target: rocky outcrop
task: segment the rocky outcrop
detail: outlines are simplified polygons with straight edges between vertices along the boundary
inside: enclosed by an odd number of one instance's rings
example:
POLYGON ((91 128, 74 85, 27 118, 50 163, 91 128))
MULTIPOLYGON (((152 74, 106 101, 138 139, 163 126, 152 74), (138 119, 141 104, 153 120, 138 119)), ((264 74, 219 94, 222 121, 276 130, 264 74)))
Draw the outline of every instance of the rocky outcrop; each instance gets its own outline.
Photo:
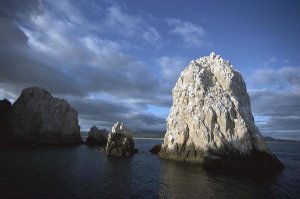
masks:
POLYGON ((161 145, 156 145, 152 147, 149 151, 150 152, 153 154, 158 154, 159 153, 161 149, 161 145))
POLYGON ((93 126, 90 130, 88 134, 88 139, 87 137, 86 144, 89 145, 101 146, 100 147, 106 146, 108 137, 108 133, 110 133, 105 129, 100 130, 95 126, 93 126))
POLYGON ((77 111, 70 106, 65 100, 53 97, 49 92, 43 89, 35 87, 31 87, 23 90, 20 96, 12 106, 13 122, 13 134, 19 142, 30 143, 49 143, 47 144, 83 143, 80 134, 80 128, 78 124, 77 111))
POLYGON ((132 134, 130 130, 122 123, 117 122, 112 128, 112 132, 108 135, 108 139, 106 147, 106 153, 107 155, 118 156, 129 156, 133 155, 136 151, 134 148, 134 143, 132 134))
POLYGON ((225 61, 218 55, 211 53, 210 56, 204 57, 192 62, 181 74, 173 90, 173 104, 167 120, 167 129, 161 151, 159 155, 164 158, 173 159, 181 161, 196 162, 212 167, 213 166, 225 168, 252 168, 256 169, 269 168, 280 169, 284 167, 280 162, 271 152, 263 140, 260 132, 254 123, 254 119, 251 112, 250 102, 245 83, 240 73, 233 68, 229 61, 225 61))
POLYGON ((0 144, 1 146, 5 145, 9 145, 12 142, 14 142, 14 138, 11 132, 12 124, 12 106, 10 102, 6 99, 2 100, 0 100, 0 144))

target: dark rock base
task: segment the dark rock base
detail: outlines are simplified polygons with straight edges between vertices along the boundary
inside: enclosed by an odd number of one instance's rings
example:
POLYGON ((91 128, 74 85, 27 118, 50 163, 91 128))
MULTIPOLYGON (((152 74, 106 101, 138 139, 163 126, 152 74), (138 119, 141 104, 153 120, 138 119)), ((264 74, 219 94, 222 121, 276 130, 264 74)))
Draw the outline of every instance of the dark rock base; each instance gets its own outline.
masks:
POLYGON ((86 145, 95 146, 99 146, 101 147, 106 146, 107 142, 107 138, 106 140, 98 140, 94 138, 90 137, 88 137, 86 141, 86 145))
POLYGON ((226 153, 214 152, 216 151, 205 152, 200 150, 190 149, 186 151, 184 150, 172 152, 168 152, 164 149, 162 149, 159 154, 159 157, 166 159, 174 160, 184 162, 188 162, 202 164, 206 169, 229 170, 261 170, 272 171, 276 170, 278 171, 284 169, 284 165, 278 160, 276 156, 265 152, 254 150, 249 154, 245 155, 241 155, 241 154, 235 151, 226 151, 226 153))
POLYGON ((153 154, 158 154, 161 150, 161 145, 156 145, 152 147, 149 151, 150 152, 153 154))

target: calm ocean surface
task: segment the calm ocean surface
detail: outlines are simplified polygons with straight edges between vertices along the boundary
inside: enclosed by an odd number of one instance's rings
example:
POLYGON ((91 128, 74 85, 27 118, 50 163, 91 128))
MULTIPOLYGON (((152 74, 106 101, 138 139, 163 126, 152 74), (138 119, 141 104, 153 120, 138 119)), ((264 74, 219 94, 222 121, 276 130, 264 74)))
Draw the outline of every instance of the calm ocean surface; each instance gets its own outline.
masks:
POLYGON ((44 147, 20 149, 0 150, 0 198, 42 198, 115 198, 231 198, 300 198, 300 143, 291 143, 269 142, 269 146, 287 168, 283 171, 276 174, 269 175, 262 173, 255 174, 251 173, 219 173, 206 171, 199 165, 179 163, 160 159, 147 151, 154 145, 160 144, 163 140, 135 140, 135 144, 140 152, 131 158, 113 158, 97 152, 95 147, 90 147, 85 145, 57 147, 44 147))

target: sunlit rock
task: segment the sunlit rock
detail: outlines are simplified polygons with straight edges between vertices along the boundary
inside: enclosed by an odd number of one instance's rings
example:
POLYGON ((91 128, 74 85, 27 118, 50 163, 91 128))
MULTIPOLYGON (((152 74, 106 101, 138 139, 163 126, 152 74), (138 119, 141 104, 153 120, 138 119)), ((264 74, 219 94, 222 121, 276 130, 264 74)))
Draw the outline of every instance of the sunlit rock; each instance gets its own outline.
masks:
POLYGON ((173 104, 167 120, 167 129, 161 151, 160 156, 164 158, 173 159, 181 161, 198 162, 205 165, 235 168, 242 168, 246 167, 253 168, 283 168, 283 166, 275 156, 271 152, 263 140, 260 132, 254 123, 254 119, 251 112, 250 102, 245 83, 240 73, 233 68, 229 61, 224 60, 218 55, 211 53, 210 55, 191 62, 187 68, 182 72, 173 90, 173 104))

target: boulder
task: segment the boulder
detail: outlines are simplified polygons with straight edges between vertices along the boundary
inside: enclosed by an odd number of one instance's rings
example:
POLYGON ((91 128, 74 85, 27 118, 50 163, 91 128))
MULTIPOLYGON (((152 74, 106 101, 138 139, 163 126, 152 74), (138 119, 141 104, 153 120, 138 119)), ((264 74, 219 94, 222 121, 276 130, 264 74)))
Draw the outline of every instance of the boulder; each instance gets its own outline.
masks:
POLYGON ((152 147, 149 151, 153 154, 158 154, 159 153, 161 149, 161 145, 156 145, 152 147))
POLYGON ((89 145, 101 146, 100 147, 106 146, 107 142, 108 134, 109 132, 105 129, 100 130, 95 126, 93 126, 90 130, 88 134, 88 139, 87 137, 86 144, 89 145))
POLYGON ((280 169, 284 168, 280 161, 273 155, 263 139, 259 130, 255 125, 253 116, 251 110, 249 96, 247 92, 245 83, 240 73, 233 68, 229 61, 224 60, 218 55, 211 53, 210 55, 191 62, 187 68, 182 72, 172 92, 173 96, 173 103, 167 121, 167 129, 159 156, 159 157, 181 161, 201 163, 208 167, 265 169, 280 169))
POLYGON ((17 140, 24 143, 35 143, 58 144, 69 144, 82 143, 80 132, 80 127, 78 123, 77 111, 70 106, 66 100, 54 97, 47 91, 41 88, 31 87, 23 90, 20 96, 12 106, 13 122, 13 133, 17 140))
POLYGON ((108 139, 106 147, 106 153, 107 155, 118 156, 130 156, 137 152, 138 151, 134 149, 134 143, 132 134, 130 130, 122 123, 117 122, 112 128, 112 132, 108 134, 108 139))

